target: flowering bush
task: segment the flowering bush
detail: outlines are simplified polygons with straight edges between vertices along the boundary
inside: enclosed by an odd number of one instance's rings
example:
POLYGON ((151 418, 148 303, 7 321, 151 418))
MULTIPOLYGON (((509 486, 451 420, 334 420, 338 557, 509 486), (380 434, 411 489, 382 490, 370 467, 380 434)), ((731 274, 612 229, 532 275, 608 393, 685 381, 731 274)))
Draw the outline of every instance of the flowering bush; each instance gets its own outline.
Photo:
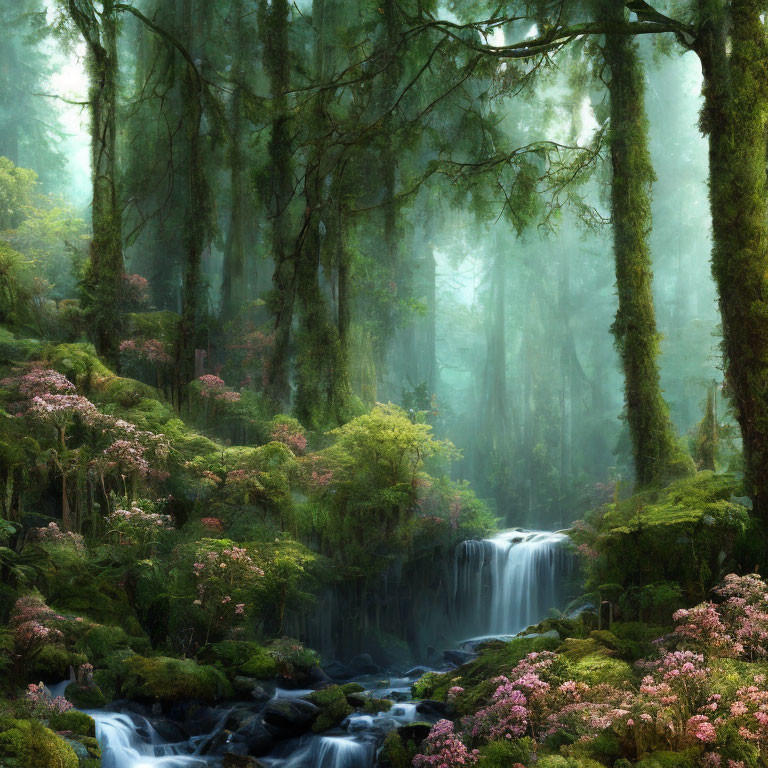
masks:
POLYGON ((84 551, 85 548, 83 536, 70 531, 62 532, 56 522, 50 522, 47 527, 35 528, 30 529, 29 535, 31 539, 42 542, 61 544, 67 544, 72 546, 79 551, 84 551))
POLYGON ((307 439, 299 422, 295 419, 288 417, 280 416, 273 420, 271 427, 270 434, 271 440, 282 443, 288 447, 295 454, 300 455, 305 452, 307 445, 307 439))
POLYGON ((416 755, 413 762, 414 768, 458 768, 465 766, 475 765, 479 758, 478 750, 469 750, 458 735, 454 731, 454 724, 448 720, 440 720, 432 727, 424 745, 425 753, 416 755))
POLYGON ((193 382, 194 390, 198 397, 206 401, 232 402, 236 402, 240 400, 240 393, 234 391, 219 377, 211 374, 207 374, 200 377, 193 382))
POLYGON ((731 574, 726 576, 723 583, 715 592, 724 599, 722 603, 707 602, 693 608, 676 611, 673 617, 678 624, 674 633, 687 644, 711 655, 716 656, 755 660, 768 656, 768 585, 756 574, 741 576, 731 574))
POLYGON ((204 613, 206 620, 206 635, 209 635, 215 623, 221 630, 226 630, 238 622, 245 614, 246 608, 252 601, 253 593, 265 574, 247 550, 226 539, 204 539, 199 542, 191 569, 196 582, 196 598, 193 603, 204 613))
POLYGON ((125 273, 123 276, 123 288, 126 301, 132 304, 140 306, 146 304, 149 300, 150 295, 149 288, 149 280, 138 274, 131 274, 125 273))
POLYGON ((26 700, 31 703, 36 714, 44 717, 49 714, 61 714, 73 708, 73 704, 64 697, 60 696, 53 697, 50 691, 45 686, 41 681, 39 684, 29 684, 26 693, 26 700))
POLYGON ((164 343, 156 339, 137 340, 133 339, 122 340, 119 346, 119 352, 127 359, 133 361, 148 363, 152 365, 170 365, 173 361, 173 357, 164 343))
POLYGON ((0 385, 13 389, 25 400, 30 400, 34 397, 55 393, 74 393, 75 385, 64 376, 55 370, 38 367, 34 367, 29 370, 17 373, 13 376, 2 379, 0 385))
POLYGON ((63 634, 57 626, 65 619, 48 607, 43 599, 33 594, 19 598, 15 603, 10 622, 13 632, 15 644, 18 650, 27 655, 31 655, 43 645, 63 640, 63 634))
POLYGON ((146 552, 150 551, 164 531, 170 531, 174 528, 171 516, 152 511, 155 505, 151 502, 143 501, 144 506, 151 508, 148 512, 138 505, 133 505, 128 509, 119 508, 114 510, 109 516, 108 521, 112 530, 118 533, 122 542, 138 547, 141 552, 146 552))

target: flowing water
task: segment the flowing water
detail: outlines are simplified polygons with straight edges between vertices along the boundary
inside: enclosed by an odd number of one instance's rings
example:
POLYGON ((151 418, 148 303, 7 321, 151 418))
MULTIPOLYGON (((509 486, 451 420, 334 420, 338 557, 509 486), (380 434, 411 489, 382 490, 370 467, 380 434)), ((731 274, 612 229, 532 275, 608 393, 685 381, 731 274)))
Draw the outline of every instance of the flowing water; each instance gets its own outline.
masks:
MULTIPOLYGON (((502 532, 491 539, 464 542, 457 547, 453 567, 453 586, 452 621, 476 641, 481 637, 511 636, 546 617, 548 610, 563 604, 564 584, 570 575, 573 560, 564 544, 564 533, 518 530, 502 532)), ((221 765, 221 752, 226 751, 225 730, 233 710, 222 709, 217 725, 212 732, 175 743, 163 739, 149 720, 136 714, 96 711, 90 713, 96 721, 97 735, 103 750, 103 768, 216 768, 221 765)), ((259 758, 259 763, 267 768, 374 768, 378 746, 386 732, 417 721, 434 721, 435 717, 417 710, 417 701, 401 701, 386 712, 350 715, 338 728, 321 735, 309 734, 277 742, 269 756, 259 758)), ((421 668, 397 677, 368 677, 357 680, 372 698, 408 698, 411 684, 425 671, 421 668)), ((311 690, 275 689, 274 698, 290 699, 307 695, 311 690)), ((472 641, 466 641, 465 647, 472 647, 472 641)))

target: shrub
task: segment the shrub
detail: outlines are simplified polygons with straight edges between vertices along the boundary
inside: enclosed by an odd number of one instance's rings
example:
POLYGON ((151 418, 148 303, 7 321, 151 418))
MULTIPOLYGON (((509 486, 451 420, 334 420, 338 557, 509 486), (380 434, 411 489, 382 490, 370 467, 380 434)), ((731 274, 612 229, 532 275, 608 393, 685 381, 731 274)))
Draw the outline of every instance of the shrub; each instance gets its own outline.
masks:
POLYGON ((70 745, 48 728, 33 720, 14 720, 10 728, 0 734, 0 756, 14 760, 20 768, 78 768, 79 763, 77 755, 70 745))

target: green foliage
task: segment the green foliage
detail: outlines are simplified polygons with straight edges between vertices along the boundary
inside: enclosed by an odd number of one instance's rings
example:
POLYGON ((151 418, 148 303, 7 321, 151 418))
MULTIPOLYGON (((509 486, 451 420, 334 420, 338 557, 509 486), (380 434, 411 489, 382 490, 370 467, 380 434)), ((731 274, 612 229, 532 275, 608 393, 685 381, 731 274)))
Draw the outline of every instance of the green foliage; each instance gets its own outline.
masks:
POLYGON ((696 747, 678 752, 668 751, 657 751, 639 761, 636 765, 640 768, 696 768, 700 763, 700 750, 696 747))
POLYGON ((479 768, 506 768, 515 764, 528 765, 531 761, 531 757, 533 753, 533 742, 528 737, 506 741, 491 742, 480 749, 480 758, 477 764, 479 768))
POLYGON ((733 565, 729 559, 747 526, 747 510, 734 500, 740 494, 740 483, 732 476, 701 472, 695 476, 678 481, 665 488, 647 490, 610 504, 590 514, 584 523, 574 527, 571 536, 579 546, 597 554, 586 559, 587 588, 601 594, 605 585, 617 585, 625 616, 664 623, 681 602, 695 602, 704 599, 708 589, 733 565))
POLYGON ((354 710, 348 703, 343 689, 339 686, 333 685, 312 694, 308 697, 310 701, 320 707, 321 711, 313 724, 313 732, 318 733, 328 730, 342 722, 354 710))
POLYGON ((275 678, 278 673, 278 666, 277 661, 273 655, 265 648, 258 648, 239 668, 240 673, 248 676, 266 680, 275 678))
POLYGON ((0 757, 13 759, 20 768, 78 768, 78 757, 70 745, 48 728, 33 720, 13 720, 7 729, 0 732, 0 757))
POLYGON ((8 157, 0 157, 0 231, 12 229, 18 227, 27 215, 32 203, 33 194, 37 180, 37 175, 33 170, 17 167, 8 157))

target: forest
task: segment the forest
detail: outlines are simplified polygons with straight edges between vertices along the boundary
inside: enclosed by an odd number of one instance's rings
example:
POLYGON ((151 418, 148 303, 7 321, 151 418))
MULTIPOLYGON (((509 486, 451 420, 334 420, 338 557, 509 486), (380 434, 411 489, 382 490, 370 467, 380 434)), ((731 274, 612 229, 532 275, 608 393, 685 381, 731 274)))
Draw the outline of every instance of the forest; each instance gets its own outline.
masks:
POLYGON ((768 522, 768 0, 0 0, 0 768, 765 768, 768 764, 768 522))

